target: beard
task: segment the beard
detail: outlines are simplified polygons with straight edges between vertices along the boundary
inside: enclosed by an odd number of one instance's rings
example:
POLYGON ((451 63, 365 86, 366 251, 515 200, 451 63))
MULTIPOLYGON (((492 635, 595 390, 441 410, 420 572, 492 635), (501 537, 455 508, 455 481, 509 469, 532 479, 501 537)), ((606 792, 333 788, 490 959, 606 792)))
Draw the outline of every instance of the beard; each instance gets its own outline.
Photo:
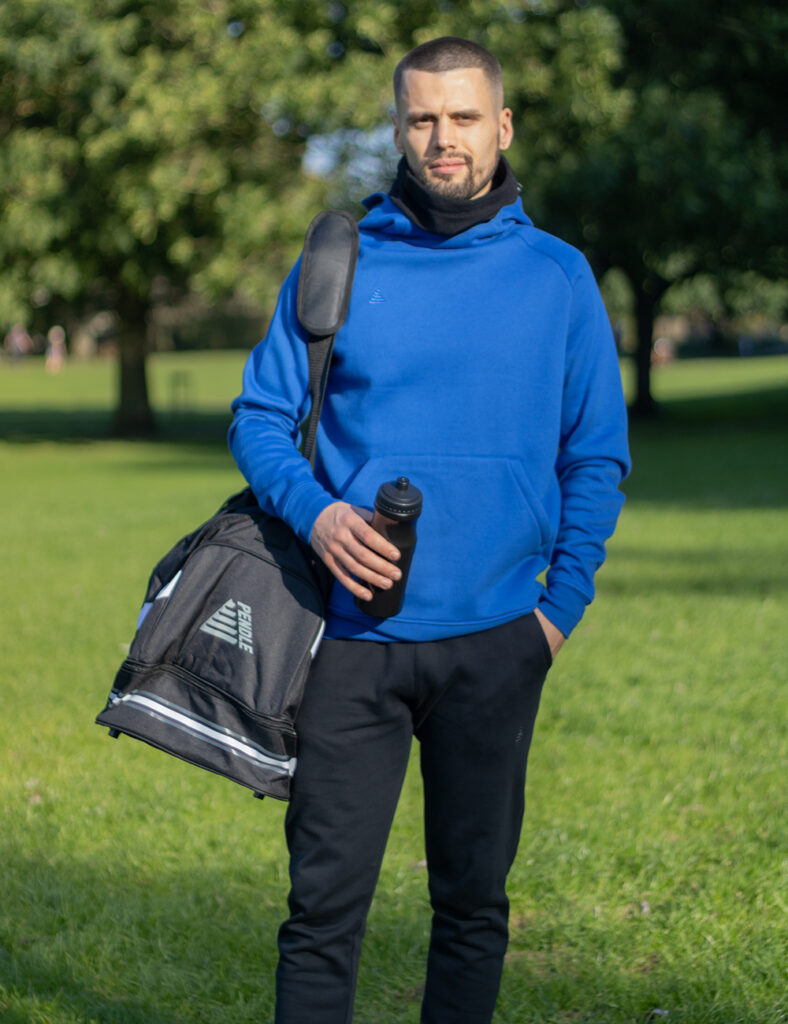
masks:
POLYGON ((446 156, 462 159, 466 166, 465 174, 458 180, 452 175, 430 175, 428 171, 429 165, 434 158, 422 161, 415 175, 421 184, 430 191, 445 198, 462 201, 471 199, 487 186, 493 177, 499 161, 500 151, 497 151, 491 170, 486 175, 480 174, 476 171, 472 157, 466 154, 446 154, 446 156))

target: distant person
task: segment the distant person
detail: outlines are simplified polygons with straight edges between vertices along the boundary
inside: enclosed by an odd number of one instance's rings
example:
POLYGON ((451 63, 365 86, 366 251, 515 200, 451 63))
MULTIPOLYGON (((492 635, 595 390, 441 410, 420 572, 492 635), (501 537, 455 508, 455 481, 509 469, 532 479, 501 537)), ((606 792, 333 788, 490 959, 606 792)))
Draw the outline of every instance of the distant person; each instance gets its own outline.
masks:
POLYGON ((66 360, 65 330, 59 325, 53 325, 49 330, 47 334, 45 365, 46 372, 50 374, 58 374, 62 369, 66 360))
POLYGON ((23 323, 15 323, 6 335, 4 341, 4 347, 12 362, 18 362, 33 351, 33 342, 23 323))
POLYGON ((298 426, 309 404, 306 338, 296 316, 297 269, 286 279, 267 337, 249 356, 230 434, 230 449, 263 508, 286 521, 335 574, 325 639, 316 656, 297 718, 298 762, 285 826, 290 856, 289 916, 280 931, 275 1024, 349 1024, 362 937, 414 735, 420 742, 432 924, 421 1024, 486 1024, 492 1019, 508 937, 506 880, 517 849, 522 821, 527 756, 544 680, 552 660, 585 611, 623 500, 618 488, 629 467, 626 416, 614 339, 593 274, 580 251, 534 227, 522 208, 516 176, 502 154, 513 138, 512 112, 504 106, 501 67, 493 55, 473 42, 446 36, 418 46, 395 69, 395 143, 403 156, 391 191, 369 196, 360 229, 360 252, 347 320, 338 334, 319 431, 314 473, 297 449, 298 426), (398 551, 368 523, 378 485, 406 474, 424 495, 418 543, 401 613, 385 619, 364 614, 364 604, 399 578, 398 551))

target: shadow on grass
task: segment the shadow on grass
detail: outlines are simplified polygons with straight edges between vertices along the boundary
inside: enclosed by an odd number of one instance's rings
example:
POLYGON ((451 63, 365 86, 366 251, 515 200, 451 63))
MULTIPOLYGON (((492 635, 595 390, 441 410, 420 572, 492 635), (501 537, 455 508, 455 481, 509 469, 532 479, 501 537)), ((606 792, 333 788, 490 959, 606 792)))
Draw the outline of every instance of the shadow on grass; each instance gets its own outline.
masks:
POLYGON ((615 551, 616 572, 604 575, 605 594, 629 595, 632 591, 632 578, 636 578, 641 593, 694 594, 698 596, 719 595, 751 596, 763 599, 788 592, 788 556, 781 545, 731 548, 711 545, 705 547, 689 546, 687 541, 677 537, 675 547, 669 551, 662 547, 651 549, 616 542, 615 551))
MULTIPOLYGON (((0 440, 15 444, 50 442, 69 444, 88 443, 122 439, 112 433, 112 413, 105 409, 88 407, 77 409, 29 408, 0 411, 0 440)), ((150 442, 177 443, 226 446, 227 431, 231 421, 231 415, 228 411, 168 412, 157 414, 158 432, 152 436, 129 439, 150 442)))
POLYGON ((783 387, 728 395, 697 398, 679 398, 664 402, 653 419, 632 421, 629 433, 634 468, 623 488, 629 502, 646 502, 658 505, 679 505, 704 509, 784 507, 788 502, 788 478, 785 439, 788 422, 788 390, 783 387))
MULTIPOLYGON (((31 1020, 109 1024, 203 1024, 207 1021, 262 1022, 273 1019, 276 929, 285 904, 233 868, 231 855, 226 870, 194 870, 181 873, 156 869, 154 854, 145 870, 75 861, 60 865, 12 856, 2 862, 15 890, 0 932, 0 1011, 6 1024, 27 1024, 31 1020), (16 908, 16 919, 7 920, 10 905, 16 908)), ((577 945, 560 945, 531 934, 527 947, 515 926, 502 992, 500 1019, 555 1024, 559 1022, 646 1021, 660 991, 674 1008, 692 995, 691 964, 686 965, 686 980, 676 975, 678 964, 651 964, 647 972, 635 958, 603 965, 578 938, 577 945)), ((385 918, 375 914, 365 948, 356 1019, 364 1024, 405 1022, 422 995, 425 914, 409 906, 399 909, 388 900, 385 918), (403 961, 392 955, 395 949, 408 951, 403 961)), ((751 1020, 744 1004, 731 1016, 710 1012, 704 1020, 751 1020)), ((594 943, 605 945, 600 932, 594 943)))
POLYGON ((250 899, 249 885, 240 885, 231 865, 224 874, 196 870, 185 875, 157 870, 153 850, 149 870, 130 870, 125 866, 74 862, 54 865, 41 860, 3 857, 4 872, 19 893, 14 916, 0 930, 0 1018, 3 1022, 39 1020, 99 1022, 103 1024, 187 1024, 217 1019, 267 1020, 272 1017, 276 930, 280 914, 266 908, 266 899, 250 899), (238 1016, 238 1008, 246 1006, 249 1012, 238 1016))
MULTIPOLYGON (((697 398, 677 398, 663 401, 654 419, 632 421, 630 435, 634 470, 624 486, 629 501, 714 508, 770 508, 788 505, 788 466, 785 453, 785 438, 788 425, 788 390, 784 387, 697 398)), ((110 411, 99 408, 60 410, 43 409, 0 410, 0 439, 17 445, 44 441, 69 444, 94 443, 112 439, 110 411)), ((226 453, 230 412, 220 411, 158 413, 159 434, 143 441, 193 448, 195 454, 226 453)))
POLYGON ((708 394, 701 396, 677 396, 663 400, 658 405, 656 419, 659 423, 661 413, 670 418, 704 423, 709 426, 719 427, 729 425, 735 430, 737 426, 756 421, 771 422, 788 421, 788 387, 782 384, 771 388, 759 388, 720 394, 708 394))

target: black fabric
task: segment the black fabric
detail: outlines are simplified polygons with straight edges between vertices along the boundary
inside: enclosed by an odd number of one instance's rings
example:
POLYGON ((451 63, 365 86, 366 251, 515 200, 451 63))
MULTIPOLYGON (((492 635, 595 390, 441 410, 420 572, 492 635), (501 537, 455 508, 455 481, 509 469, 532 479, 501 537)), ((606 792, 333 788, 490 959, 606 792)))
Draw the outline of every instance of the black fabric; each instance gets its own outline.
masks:
POLYGON ((334 334, 323 337, 311 336, 308 345, 309 377, 309 391, 311 402, 309 418, 303 429, 303 441, 301 452, 314 468, 317 431, 324 401, 334 342, 334 334))
POLYGON ((282 520, 265 515, 247 489, 228 501, 216 515, 177 544, 153 570, 146 595, 148 611, 117 674, 106 707, 95 720, 116 735, 124 733, 259 792, 285 800, 289 797, 295 751, 294 721, 316 644, 322 632, 331 573, 282 520))
POLYGON ((307 232, 303 249, 297 296, 297 315, 304 328, 312 334, 319 336, 335 334, 343 324, 348 310, 359 246, 358 226, 354 218, 344 211, 330 210, 319 213, 313 220, 307 232))
POLYGON ((425 797, 425 832, 433 918, 422 1024, 484 1024, 492 1018, 507 941, 508 904, 504 884, 518 845, 523 811, 526 761, 543 682, 551 660, 544 634, 533 613, 492 630, 433 642, 381 644, 347 640, 326 640, 315 661, 296 722, 299 739, 299 762, 285 824, 291 869, 290 916, 279 932, 276 1024, 350 1024, 361 939, 407 763, 413 734, 420 740, 425 797))
POLYGON ((343 211, 329 210, 316 215, 307 232, 303 249, 297 297, 297 314, 300 322, 310 335, 308 343, 310 415, 303 434, 302 454, 314 466, 317 429, 322 410, 335 335, 344 322, 349 306, 359 247, 358 225, 351 215, 343 211))
POLYGON ((296 756, 296 739, 291 720, 280 718, 268 721, 217 688, 201 686, 166 665, 151 666, 125 661, 117 676, 113 689, 113 700, 98 720, 100 724, 139 740, 201 768, 214 772, 243 785, 257 793, 288 800, 291 781, 290 765, 296 756))
POLYGON ((476 199, 458 200, 444 197, 424 186, 412 172, 404 156, 400 160, 395 181, 389 193, 391 199, 415 225, 428 232, 449 237, 456 235, 477 224, 492 220, 503 207, 512 204, 517 198, 521 189, 507 160, 501 155, 493 177, 490 191, 476 199))
MULTIPOLYGON (((146 594, 147 612, 118 671, 105 708, 95 719, 115 737, 125 734, 252 789, 257 793, 288 800, 296 753, 293 723, 313 657, 324 627, 326 600, 333 579, 327 568, 284 522, 263 513, 250 487, 229 498, 212 518, 182 539, 153 567, 146 594)), ((341 325, 347 312, 358 250, 358 227, 351 216, 339 211, 324 211, 313 220, 306 238, 299 282, 298 313, 311 336, 308 348, 311 413, 302 454, 313 464, 315 441, 335 332, 341 325)))

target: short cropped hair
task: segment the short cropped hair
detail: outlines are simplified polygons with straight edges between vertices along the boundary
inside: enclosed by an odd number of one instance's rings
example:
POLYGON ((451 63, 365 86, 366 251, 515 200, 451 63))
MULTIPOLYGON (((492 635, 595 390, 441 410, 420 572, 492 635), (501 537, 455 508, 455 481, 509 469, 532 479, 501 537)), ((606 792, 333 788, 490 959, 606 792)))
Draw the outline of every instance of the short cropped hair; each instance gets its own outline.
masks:
POLYGON ((460 37, 444 36, 429 41, 416 47, 405 55, 396 66, 393 79, 395 105, 399 101, 404 73, 408 70, 420 70, 435 73, 464 68, 480 68, 484 73, 494 97, 503 107, 503 85, 501 65, 493 54, 480 45, 460 37))

